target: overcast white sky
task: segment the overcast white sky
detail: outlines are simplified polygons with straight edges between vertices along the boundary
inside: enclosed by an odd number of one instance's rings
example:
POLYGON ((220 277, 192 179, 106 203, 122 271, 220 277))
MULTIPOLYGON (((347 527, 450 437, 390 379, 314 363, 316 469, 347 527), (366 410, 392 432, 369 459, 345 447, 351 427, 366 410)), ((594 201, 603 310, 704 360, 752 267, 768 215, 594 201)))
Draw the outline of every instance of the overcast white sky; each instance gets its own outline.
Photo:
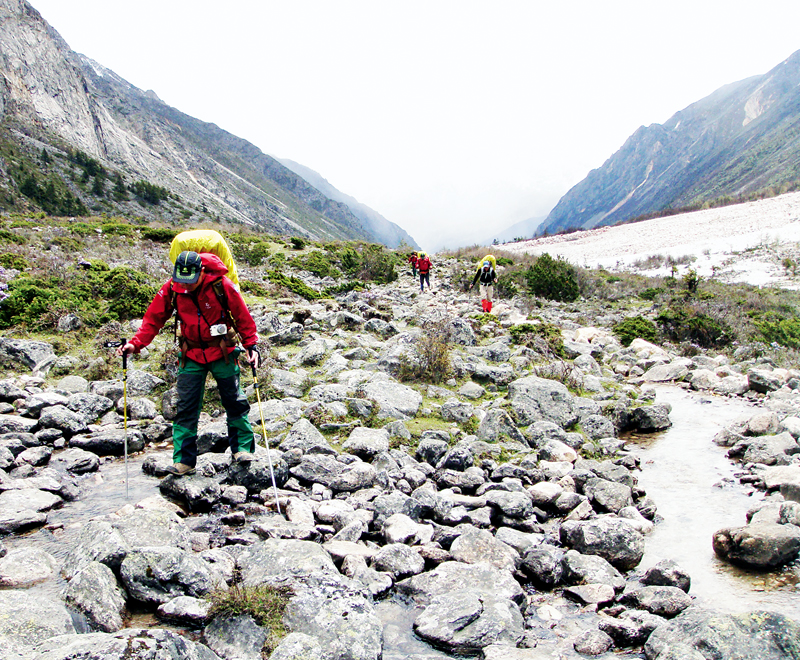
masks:
POLYGON ((526 218, 546 215, 560 197, 612 154, 641 125, 664 122, 677 111, 728 83, 766 72, 800 48, 800 1, 675 0, 671 2, 622 1, 456 0, 138 0, 124 3, 105 0, 30 0, 70 46, 185 113, 216 124, 274 156, 292 159, 316 170, 336 186, 400 225, 426 249, 468 244, 526 218))

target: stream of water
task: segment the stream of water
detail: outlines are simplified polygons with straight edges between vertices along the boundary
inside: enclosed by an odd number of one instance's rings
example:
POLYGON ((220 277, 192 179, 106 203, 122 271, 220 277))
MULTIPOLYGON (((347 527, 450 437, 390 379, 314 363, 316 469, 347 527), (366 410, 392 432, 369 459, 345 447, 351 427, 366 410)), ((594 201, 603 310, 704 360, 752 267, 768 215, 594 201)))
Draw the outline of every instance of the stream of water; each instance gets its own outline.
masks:
POLYGON ((795 586, 800 576, 792 566, 772 573, 739 569, 718 559, 712 549, 712 535, 721 528, 743 526, 746 522, 745 513, 763 497, 763 492, 744 487, 733 476, 739 467, 726 457, 727 448, 714 445, 712 439, 719 430, 740 418, 753 415, 758 409, 742 400, 690 393, 676 387, 663 386, 657 389, 657 401, 671 403, 672 428, 664 432, 636 439, 635 453, 641 457, 642 471, 638 475, 639 483, 656 502, 661 520, 646 538, 646 551, 639 568, 647 569, 662 559, 673 559, 693 578, 690 594, 696 597, 698 604, 729 612, 741 612, 759 609, 777 611, 795 619, 800 619, 800 596, 795 586))

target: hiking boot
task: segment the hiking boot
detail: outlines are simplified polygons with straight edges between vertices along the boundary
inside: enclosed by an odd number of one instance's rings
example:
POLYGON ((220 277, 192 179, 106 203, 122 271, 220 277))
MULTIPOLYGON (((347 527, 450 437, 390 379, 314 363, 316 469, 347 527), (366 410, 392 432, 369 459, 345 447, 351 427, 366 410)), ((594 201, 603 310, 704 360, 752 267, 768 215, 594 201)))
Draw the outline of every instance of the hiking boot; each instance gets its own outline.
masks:
POLYGON ((233 458, 236 462, 241 464, 244 463, 250 463, 255 458, 254 453, 243 451, 236 453, 233 458))
POLYGON ((166 468, 166 472, 173 475, 178 476, 182 476, 195 473, 196 470, 194 466, 190 466, 182 463, 174 463, 174 464, 166 468))

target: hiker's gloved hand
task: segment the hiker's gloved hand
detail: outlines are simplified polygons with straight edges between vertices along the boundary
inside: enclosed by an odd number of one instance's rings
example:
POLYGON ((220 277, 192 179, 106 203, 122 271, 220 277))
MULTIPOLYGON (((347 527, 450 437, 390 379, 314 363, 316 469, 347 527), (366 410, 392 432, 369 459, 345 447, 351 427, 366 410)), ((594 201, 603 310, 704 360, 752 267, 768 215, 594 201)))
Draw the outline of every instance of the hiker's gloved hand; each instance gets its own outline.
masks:
POLYGON ((260 354, 257 348, 253 346, 253 347, 246 348, 246 354, 248 363, 252 365, 256 370, 260 364, 260 354))

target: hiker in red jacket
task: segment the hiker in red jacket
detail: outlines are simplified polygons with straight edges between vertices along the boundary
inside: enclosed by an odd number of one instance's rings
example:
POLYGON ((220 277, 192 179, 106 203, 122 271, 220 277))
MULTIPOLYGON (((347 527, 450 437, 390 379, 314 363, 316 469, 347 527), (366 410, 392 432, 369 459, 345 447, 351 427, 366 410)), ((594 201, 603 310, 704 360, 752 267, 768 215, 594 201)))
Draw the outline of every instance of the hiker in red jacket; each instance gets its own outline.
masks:
POLYGON ((417 261, 417 268, 419 272, 421 294, 424 290, 424 285, 427 281, 429 292, 430 290, 430 281, 429 276, 432 263, 426 253, 421 252, 417 261))
POLYGON ((255 347, 258 341, 256 326, 243 299, 226 275, 228 270, 219 257, 213 254, 184 251, 177 257, 172 279, 163 285, 147 309, 140 329, 117 353, 137 353, 151 342, 176 310, 180 325, 180 341, 181 356, 177 380, 178 401, 177 414, 173 422, 173 465, 166 471, 179 476, 194 472, 197 459, 197 428, 208 371, 212 373, 217 383, 221 400, 227 415, 228 435, 232 456, 237 462, 247 462, 252 459, 255 448, 254 435, 248 416, 250 406, 240 384, 240 371, 236 358, 242 353, 248 363, 257 367, 261 357, 255 347), (244 349, 236 345, 236 332, 241 338, 244 349))
POLYGON ((412 277, 416 278, 417 272, 418 256, 416 252, 412 252, 408 259, 412 269, 412 277))

